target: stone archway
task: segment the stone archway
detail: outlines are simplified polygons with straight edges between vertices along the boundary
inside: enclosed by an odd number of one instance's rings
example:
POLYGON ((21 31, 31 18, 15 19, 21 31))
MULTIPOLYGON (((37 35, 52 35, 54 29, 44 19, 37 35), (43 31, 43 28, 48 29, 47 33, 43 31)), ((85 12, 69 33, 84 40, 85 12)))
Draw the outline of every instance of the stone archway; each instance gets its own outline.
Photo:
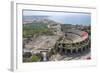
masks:
POLYGON ((71 50, 69 49, 65 50, 67 51, 67 54, 71 54, 71 50))

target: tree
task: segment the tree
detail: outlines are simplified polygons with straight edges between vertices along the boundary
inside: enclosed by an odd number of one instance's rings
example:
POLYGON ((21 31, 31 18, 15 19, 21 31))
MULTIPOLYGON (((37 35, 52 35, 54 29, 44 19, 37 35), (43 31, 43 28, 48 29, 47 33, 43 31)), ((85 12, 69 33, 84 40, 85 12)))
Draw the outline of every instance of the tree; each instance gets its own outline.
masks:
POLYGON ((27 52, 23 54, 24 59, 25 58, 28 58, 32 56, 33 55, 29 52, 27 52))

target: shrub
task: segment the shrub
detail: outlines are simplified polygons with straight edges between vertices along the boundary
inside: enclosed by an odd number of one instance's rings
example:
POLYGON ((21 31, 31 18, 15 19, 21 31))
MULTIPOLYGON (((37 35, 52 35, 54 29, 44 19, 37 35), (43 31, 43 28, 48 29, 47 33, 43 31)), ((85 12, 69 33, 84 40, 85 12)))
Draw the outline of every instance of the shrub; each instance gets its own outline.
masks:
POLYGON ((27 52, 23 54, 24 59, 25 58, 28 58, 32 56, 33 55, 29 52, 27 52))
POLYGON ((35 62, 40 61, 40 57, 35 55, 34 54, 31 58, 32 62, 35 62))

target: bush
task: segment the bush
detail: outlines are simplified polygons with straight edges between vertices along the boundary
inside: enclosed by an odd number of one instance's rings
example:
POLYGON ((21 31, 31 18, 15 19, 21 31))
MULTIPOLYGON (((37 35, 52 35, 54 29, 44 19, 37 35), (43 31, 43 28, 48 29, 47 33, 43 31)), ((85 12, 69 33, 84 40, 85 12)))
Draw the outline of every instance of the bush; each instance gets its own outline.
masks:
POLYGON ((35 62, 40 61, 40 57, 35 55, 31 57, 32 62, 35 62))

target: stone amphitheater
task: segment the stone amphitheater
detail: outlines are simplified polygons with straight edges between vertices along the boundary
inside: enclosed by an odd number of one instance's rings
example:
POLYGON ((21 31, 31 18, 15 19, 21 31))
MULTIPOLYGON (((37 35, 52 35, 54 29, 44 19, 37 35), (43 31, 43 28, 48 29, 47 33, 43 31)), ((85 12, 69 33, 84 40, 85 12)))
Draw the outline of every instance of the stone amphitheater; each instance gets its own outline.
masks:
MULTIPOLYGON (((54 54, 60 53, 58 54, 63 55, 69 55, 69 54, 71 55, 84 52, 85 50, 90 49, 90 40, 89 36, 87 32, 75 29, 70 29, 66 32, 62 32, 61 29, 60 23, 59 25, 57 24, 53 25, 55 24, 52 25, 52 24, 47 27, 50 28, 51 28, 55 35, 51 36, 49 36, 43 35, 31 40, 29 43, 25 44, 25 49, 24 47, 23 53, 30 52, 34 55, 34 54, 38 53, 42 53, 40 54, 43 55, 44 59, 44 61, 46 60, 45 57, 50 56, 48 57, 52 57, 51 53, 54 54)), ((55 56, 54 58, 56 58, 55 56)), ((53 60, 52 58, 51 60, 53 60)))
POLYGON ((55 49, 59 52, 62 52, 66 54, 69 53, 71 54, 76 53, 82 52, 88 49, 90 49, 90 39, 88 33, 84 31, 79 30, 75 30, 71 29, 72 30, 67 31, 63 37, 56 43, 57 49, 55 49))

